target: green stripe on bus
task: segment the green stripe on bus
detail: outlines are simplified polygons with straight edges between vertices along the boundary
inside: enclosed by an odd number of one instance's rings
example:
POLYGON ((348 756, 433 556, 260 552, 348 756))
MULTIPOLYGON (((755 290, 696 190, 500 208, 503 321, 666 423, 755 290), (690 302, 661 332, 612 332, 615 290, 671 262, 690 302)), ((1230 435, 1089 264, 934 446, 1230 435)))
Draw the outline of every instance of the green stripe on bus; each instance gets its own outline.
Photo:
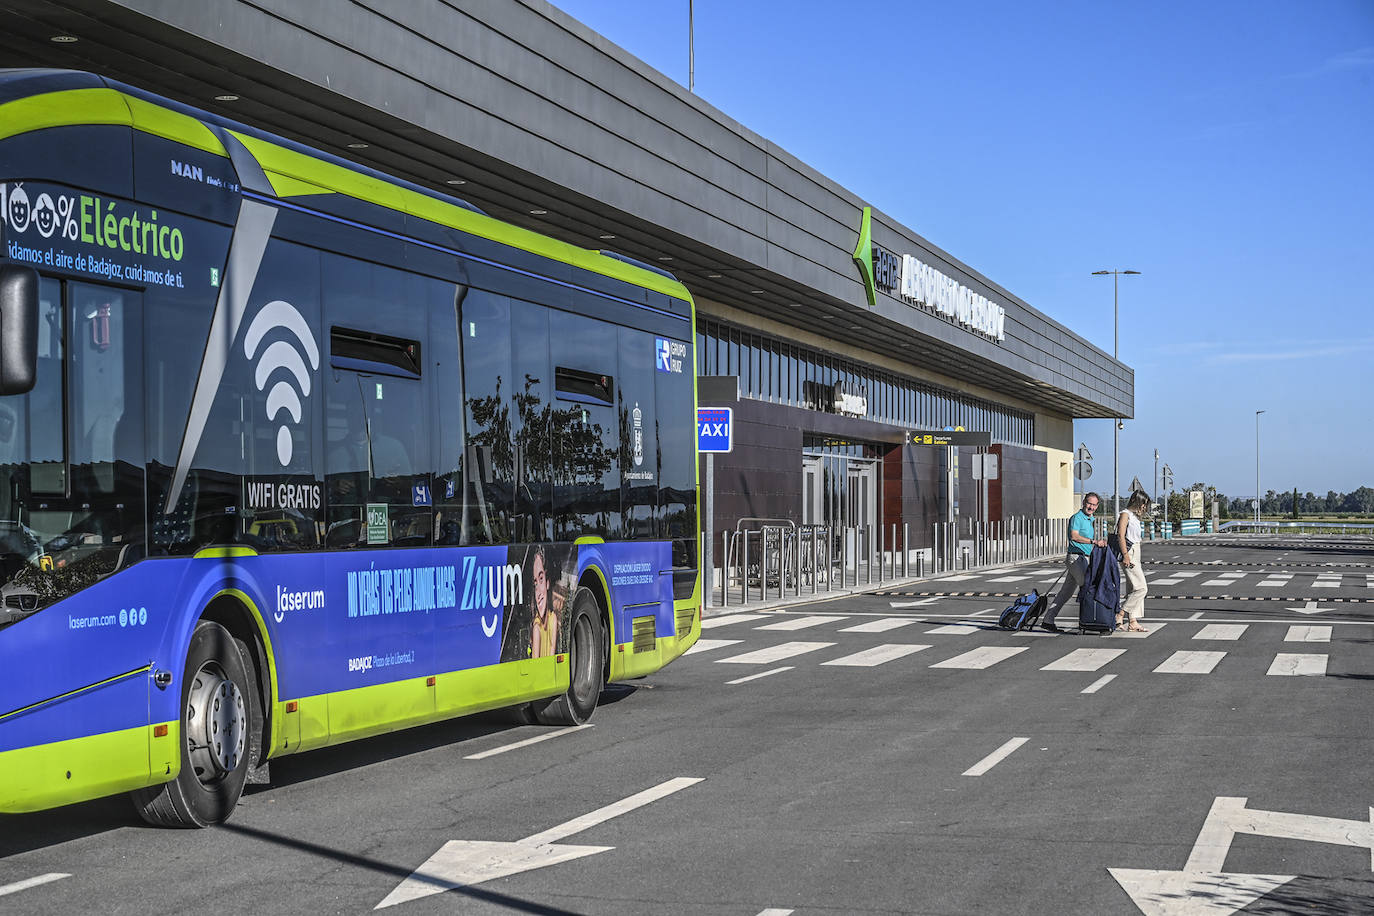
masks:
POLYGON ((423 219, 661 293, 690 303, 690 296, 682 284, 653 272, 509 224, 458 205, 441 200, 259 138, 231 131, 245 146, 267 173, 275 191, 282 197, 318 193, 325 189, 423 219))
POLYGON ((0 752, 0 813, 24 813, 89 800, 153 785, 173 778, 179 765, 178 722, 169 722, 166 738, 152 738, 153 726, 144 726, 30 747, 0 752), (168 750, 175 764, 168 765, 168 750))
POLYGON ((88 88, 45 93, 19 99, 0 105, 0 139, 47 128, 80 125, 102 125, 127 126, 221 156, 227 155, 217 138, 203 123, 189 116, 107 88, 88 88))

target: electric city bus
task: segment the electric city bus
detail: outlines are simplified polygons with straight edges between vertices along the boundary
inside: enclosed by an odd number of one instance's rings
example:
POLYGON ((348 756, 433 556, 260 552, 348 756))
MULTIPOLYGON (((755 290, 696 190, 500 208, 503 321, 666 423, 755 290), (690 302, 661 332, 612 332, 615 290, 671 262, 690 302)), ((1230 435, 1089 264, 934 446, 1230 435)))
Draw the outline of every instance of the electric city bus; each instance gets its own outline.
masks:
POLYGON ((496 220, 463 202, 266 133, 93 75, 68 71, 0 70, 0 794, 0 813, 33 811, 127 791, 147 821, 170 826, 204 826, 229 817, 250 771, 272 758, 478 711, 513 706, 522 722, 580 724, 593 714, 603 683, 646 675, 684 653, 700 636, 693 301, 673 276, 613 255, 581 249, 496 220))

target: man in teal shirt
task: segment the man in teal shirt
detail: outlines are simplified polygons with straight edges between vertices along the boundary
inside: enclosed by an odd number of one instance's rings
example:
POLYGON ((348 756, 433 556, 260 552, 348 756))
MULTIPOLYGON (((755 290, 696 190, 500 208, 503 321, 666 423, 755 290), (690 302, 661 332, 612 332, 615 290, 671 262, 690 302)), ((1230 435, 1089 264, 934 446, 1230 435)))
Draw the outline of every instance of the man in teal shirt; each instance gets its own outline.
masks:
POLYGON ((1090 492, 1084 496, 1081 510, 1071 517, 1068 524, 1068 548, 1066 560, 1067 574, 1063 585, 1049 605, 1042 621, 1042 626, 1045 630, 1057 633, 1062 631, 1055 623, 1056 616, 1061 608, 1082 586, 1088 566, 1088 559, 1094 546, 1106 546, 1106 540, 1096 538, 1093 517, 1101 503, 1098 493, 1090 492))

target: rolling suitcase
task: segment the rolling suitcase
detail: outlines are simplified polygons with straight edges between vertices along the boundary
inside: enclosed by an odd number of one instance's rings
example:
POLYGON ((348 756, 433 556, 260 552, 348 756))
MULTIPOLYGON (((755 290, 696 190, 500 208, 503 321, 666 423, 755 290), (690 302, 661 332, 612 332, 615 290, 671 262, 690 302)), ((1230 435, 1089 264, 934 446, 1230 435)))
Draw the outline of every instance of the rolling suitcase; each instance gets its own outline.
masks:
POLYGON ((1119 588, 1120 570, 1115 557, 1108 548, 1094 547, 1089 560, 1089 566, 1079 597, 1080 604, 1079 625, 1080 634, 1093 633, 1104 635, 1112 633, 1116 628, 1115 620, 1119 602, 1119 588))

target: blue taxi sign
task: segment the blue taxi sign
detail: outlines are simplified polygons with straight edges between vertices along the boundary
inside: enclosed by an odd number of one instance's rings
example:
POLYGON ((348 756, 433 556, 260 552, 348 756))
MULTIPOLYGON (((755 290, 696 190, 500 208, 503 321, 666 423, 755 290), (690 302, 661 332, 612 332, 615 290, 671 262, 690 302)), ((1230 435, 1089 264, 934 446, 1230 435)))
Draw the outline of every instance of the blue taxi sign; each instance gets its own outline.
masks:
POLYGON ((720 407, 699 407, 697 410, 698 448, 699 453, 728 453, 732 451, 732 409, 720 407))

